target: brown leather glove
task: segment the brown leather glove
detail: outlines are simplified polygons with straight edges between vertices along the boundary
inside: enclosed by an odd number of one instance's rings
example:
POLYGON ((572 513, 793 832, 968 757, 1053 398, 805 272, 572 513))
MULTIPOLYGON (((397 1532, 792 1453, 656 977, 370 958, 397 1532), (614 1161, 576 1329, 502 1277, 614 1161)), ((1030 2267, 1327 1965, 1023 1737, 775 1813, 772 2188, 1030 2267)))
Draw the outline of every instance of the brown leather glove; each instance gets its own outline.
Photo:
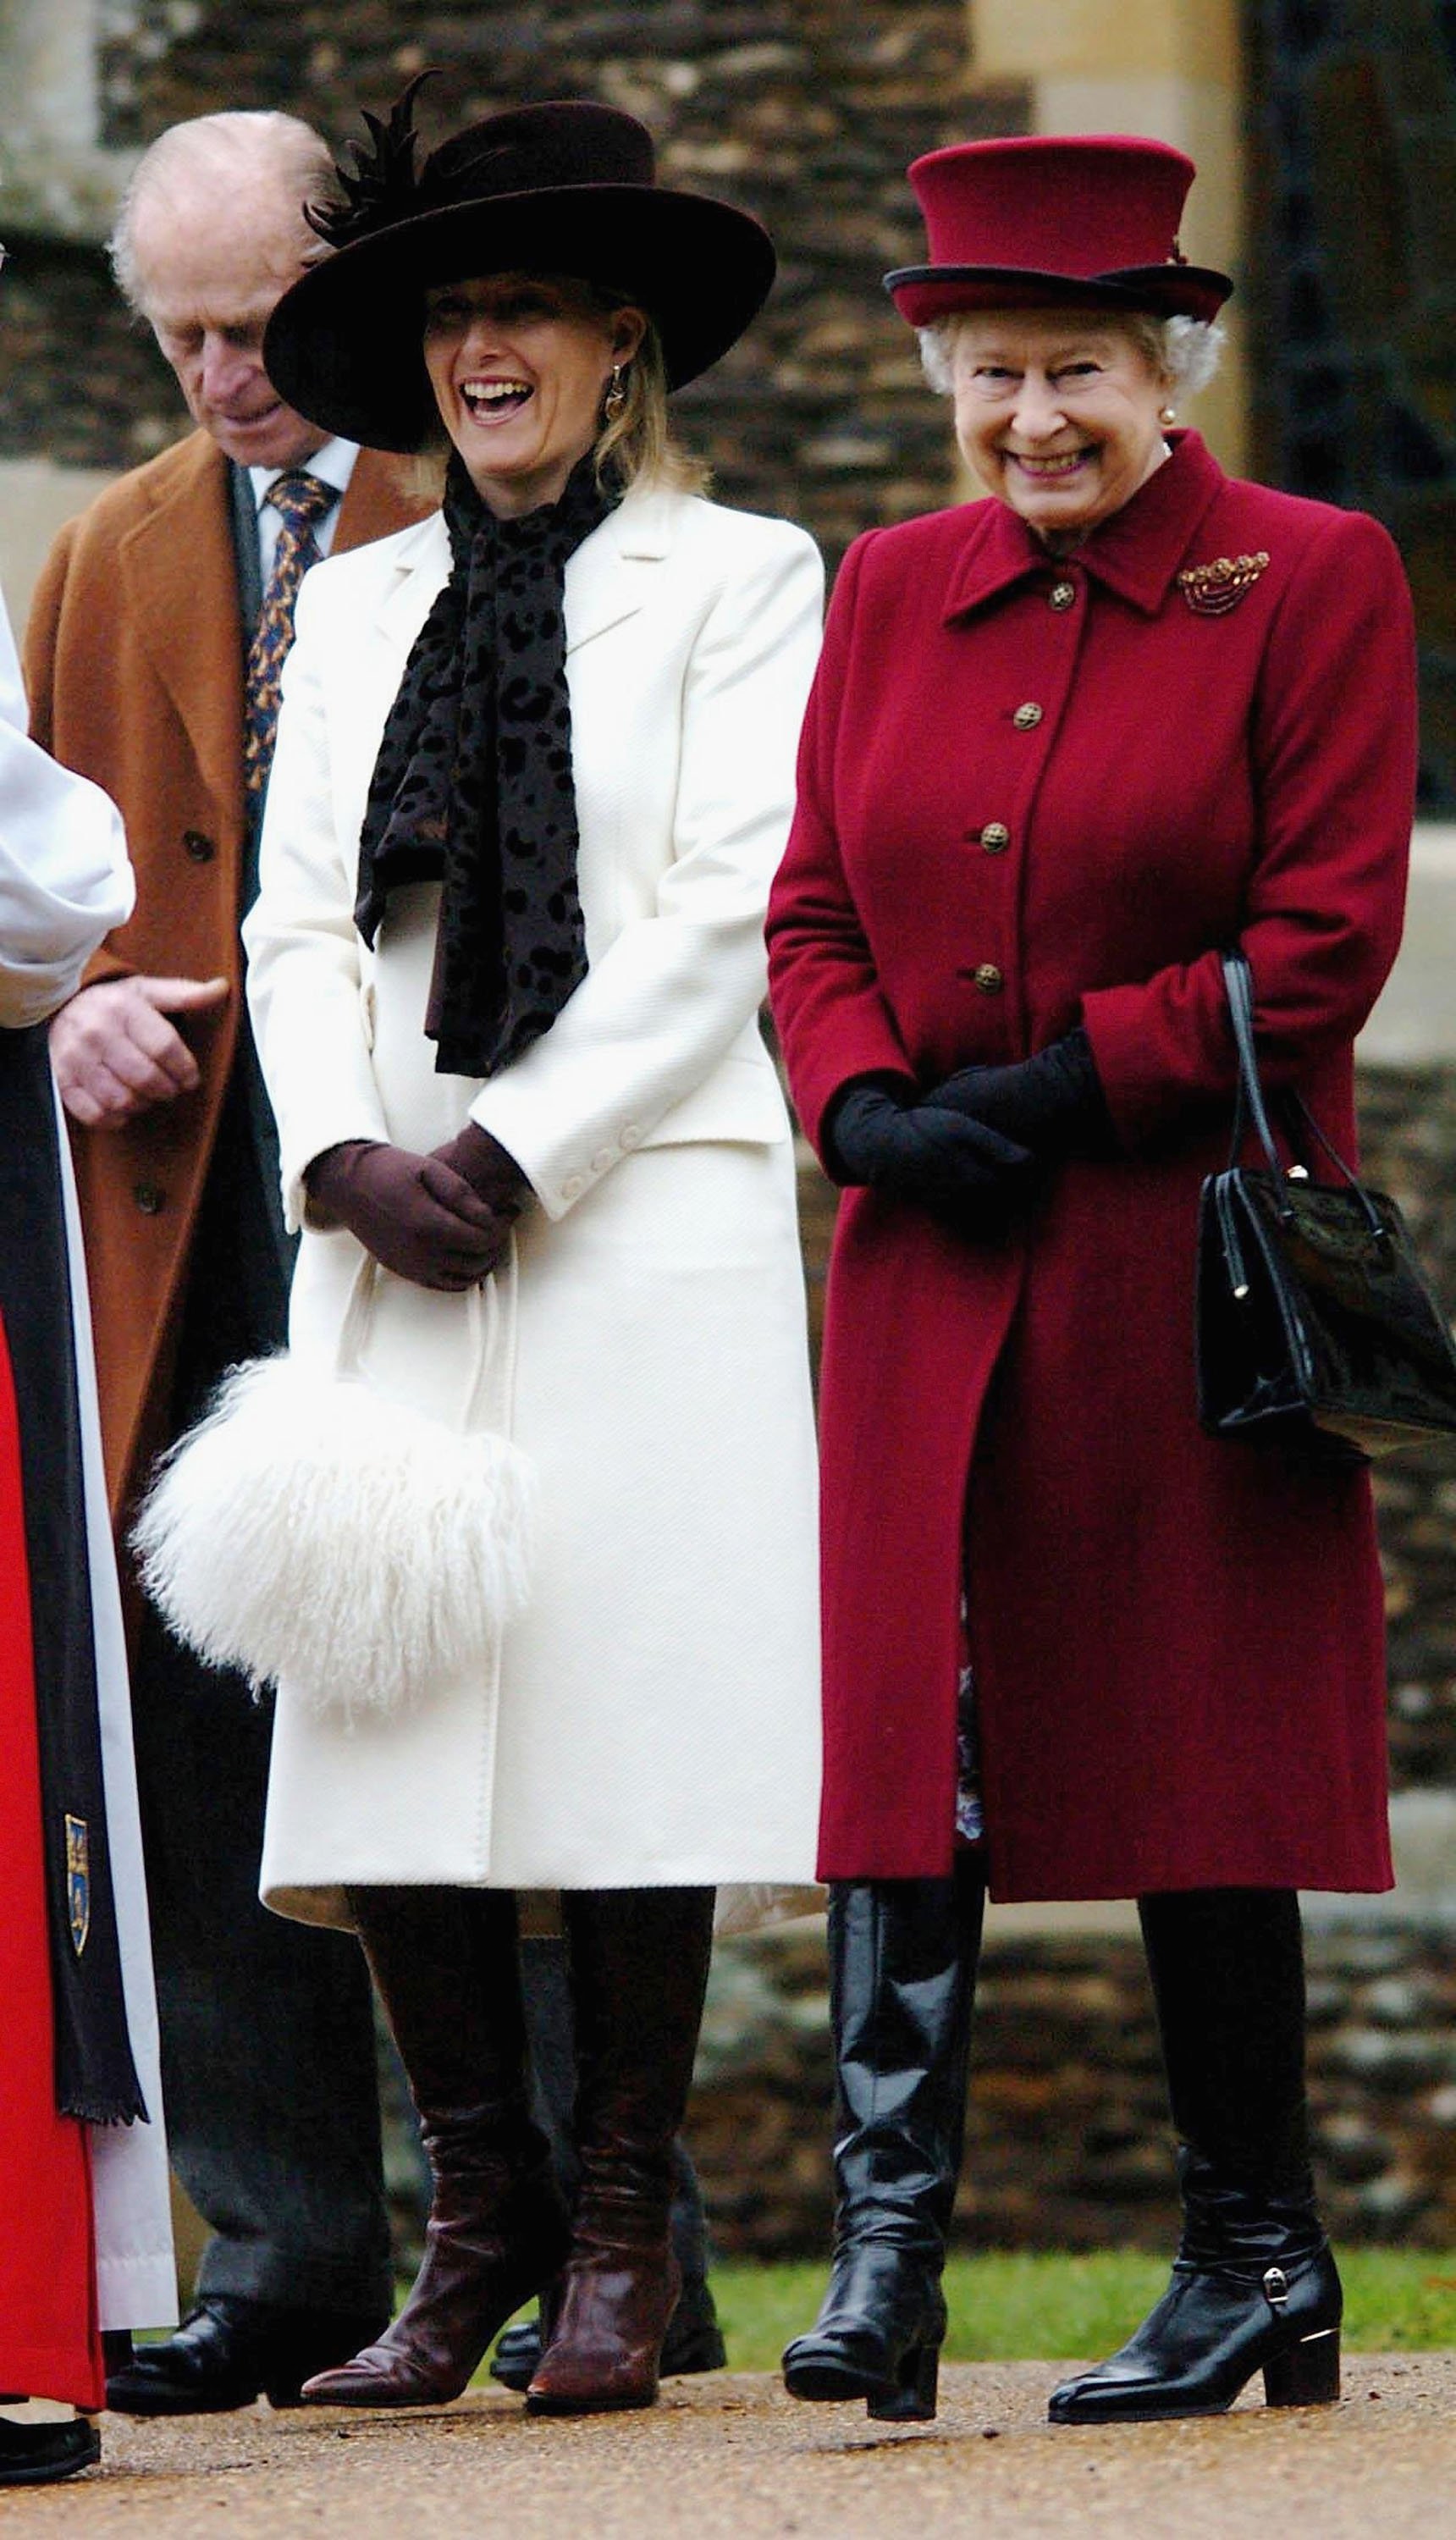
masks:
POLYGON ((460 1292, 480 1283, 500 1261, 510 1239, 511 1218, 492 1209, 459 1173, 437 1156, 420 1156, 385 1143, 348 1142, 325 1152, 309 1165, 305 1178, 311 1202, 320 1214, 348 1229, 384 1268, 427 1289, 460 1292))
POLYGON ((532 1195, 531 1185, 513 1156, 489 1132, 470 1120, 453 1139, 432 1151, 434 1159, 464 1178, 475 1193, 495 1214, 514 1222, 532 1195))

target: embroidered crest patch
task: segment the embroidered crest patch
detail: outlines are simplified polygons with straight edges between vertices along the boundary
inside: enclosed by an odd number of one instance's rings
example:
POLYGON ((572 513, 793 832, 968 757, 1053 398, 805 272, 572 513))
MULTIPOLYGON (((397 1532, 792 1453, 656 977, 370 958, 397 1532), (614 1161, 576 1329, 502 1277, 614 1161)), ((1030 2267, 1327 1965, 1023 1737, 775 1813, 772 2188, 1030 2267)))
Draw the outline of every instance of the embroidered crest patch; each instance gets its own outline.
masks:
POLYGON ((91 1899, 89 1854, 89 1831, 87 1822, 66 1813, 65 1820, 68 1915, 73 1947, 78 1958, 83 1954, 89 1935, 91 1919, 91 1899))
POLYGON ((1221 615, 1233 607, 1264 572, 1271 560, 1268 550, 1220 558, 1181 571, 1176 578, 1189 607, 1197 614, 1221 615))

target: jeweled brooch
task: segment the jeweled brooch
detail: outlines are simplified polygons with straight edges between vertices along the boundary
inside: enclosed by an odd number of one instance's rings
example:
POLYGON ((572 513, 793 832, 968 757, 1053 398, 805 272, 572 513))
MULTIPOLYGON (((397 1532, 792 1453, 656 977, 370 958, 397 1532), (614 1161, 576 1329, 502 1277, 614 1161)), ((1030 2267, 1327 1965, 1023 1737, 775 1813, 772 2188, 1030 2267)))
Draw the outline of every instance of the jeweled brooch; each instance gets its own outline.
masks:
POLYGON ((1214 616, 1228 612, 1261 576, 1272 560, 1267 550, 1219 558, 1181 571, 1176 579, 1190 609, 1199 614, 1214 616))

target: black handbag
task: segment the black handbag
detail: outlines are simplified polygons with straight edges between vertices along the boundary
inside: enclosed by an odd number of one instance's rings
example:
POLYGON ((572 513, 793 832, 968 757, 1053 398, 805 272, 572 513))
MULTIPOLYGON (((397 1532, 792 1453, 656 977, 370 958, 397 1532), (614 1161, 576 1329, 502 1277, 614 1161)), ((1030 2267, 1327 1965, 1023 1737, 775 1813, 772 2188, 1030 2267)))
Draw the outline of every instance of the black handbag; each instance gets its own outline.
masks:
POLYGON ((1196 1302, 1196 1351, 1200 1420, 1213 1437, 1284 1439, 1337 1461, 1362 1461, 1456 1431, 1456 1350, 1450 1328, 1424 1278, 1400 1210, 1389 1196, 1364 1186, 1332 1147, 1297 1094, 1286 1101, 1295 1161, 1282 1167, 1258 1075, 1250 970, 1243 954, 1229 954, 1222 963, 1238 1056, 1239 1079, 1229 1167, 1205 1179, 1201 1198, 1196 1302), (1298 1152, 1318 1148, 1343 1178, 1338 1186, 1316 1185, 1298 1152), (1268 1164, 1266 1171, 1239 1163, 1251 1124, 1268 1164))

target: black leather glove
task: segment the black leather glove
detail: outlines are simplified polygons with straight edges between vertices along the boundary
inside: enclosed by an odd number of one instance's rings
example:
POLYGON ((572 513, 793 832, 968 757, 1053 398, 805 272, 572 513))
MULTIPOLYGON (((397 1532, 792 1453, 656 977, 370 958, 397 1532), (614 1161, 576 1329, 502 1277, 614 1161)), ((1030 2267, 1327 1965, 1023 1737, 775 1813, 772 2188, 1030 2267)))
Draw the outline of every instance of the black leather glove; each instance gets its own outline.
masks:
POLYGON ((958 1071, 926 1097, 927 1106, 976 1121, 1025 1146, 1044 1163, 1071 1156, 1110 1155, 1117 1143, 1087 1035, 1079 1026, 1030 1059, 1003 1066, 974 1066, 958 1071))
POLYGON ((533 1195, 530 1183, 513 1156, 493 1135, 469 1120, 454 1138, 433 1151, 433 1158, 463 1177, 474 1192, 497 1215, 513 1223, 533 1195))
POLYGON ((992 1128, 949 1109, 934 1109, 911 1098, 910 1088, 892 1091, 881 1081, 854 1082, 835 1098, 825 1135, 829 1153, 844 1181, 868 1185, 924 1207, 962 1233, 988 1232, 1004 1225, 1016 1203, 1029 1195, 1036 1176, 1035 1161, 1026 1149, 992 1128))
POLYGON ((511 1218, 499 1214, 477 1195, 465 1178, 437 1156, 421 1156, 381 1142, 348 1142, 325 1152, 308 1167, 305 1178, 311 1202, 321 1215, 347 1228, 384 1268, 427 1289, 460 1292, 481 1282, 498 1263, 510 1239, 511 1218))

